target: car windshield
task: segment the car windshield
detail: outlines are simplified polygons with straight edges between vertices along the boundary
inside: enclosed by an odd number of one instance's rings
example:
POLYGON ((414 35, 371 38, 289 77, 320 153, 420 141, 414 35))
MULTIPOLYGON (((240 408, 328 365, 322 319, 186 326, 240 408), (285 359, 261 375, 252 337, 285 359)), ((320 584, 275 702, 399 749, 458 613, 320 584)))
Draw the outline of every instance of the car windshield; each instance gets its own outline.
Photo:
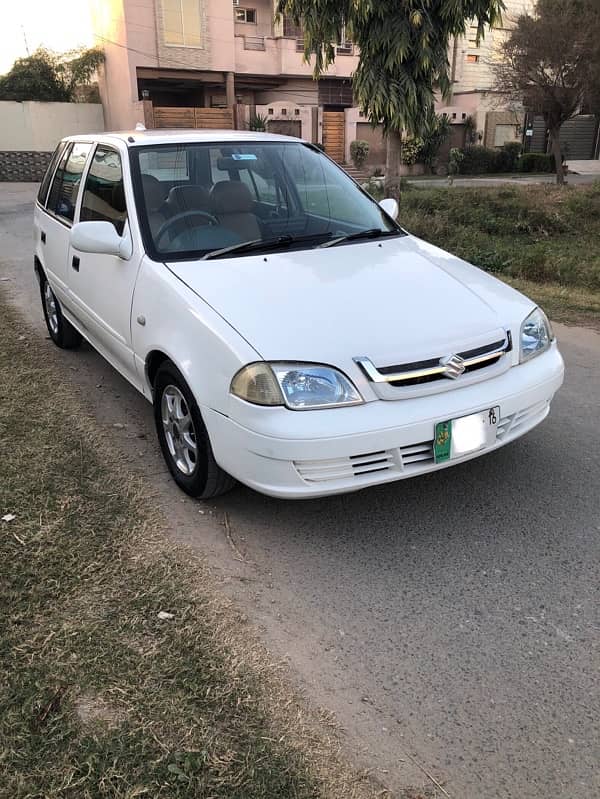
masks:
POLYGON ((233 257, 279 249, 307 248, 325 243, 342 244, 361 241, 361 233, 367 239, 404 233, 392 219, 338 167, 316 148, 300 142, 252 141, 239 143, 226 142, 162 144, 132 148, 132 162, 139 217, 147 251, 158 260, 173 260, 209 257, 233 257))

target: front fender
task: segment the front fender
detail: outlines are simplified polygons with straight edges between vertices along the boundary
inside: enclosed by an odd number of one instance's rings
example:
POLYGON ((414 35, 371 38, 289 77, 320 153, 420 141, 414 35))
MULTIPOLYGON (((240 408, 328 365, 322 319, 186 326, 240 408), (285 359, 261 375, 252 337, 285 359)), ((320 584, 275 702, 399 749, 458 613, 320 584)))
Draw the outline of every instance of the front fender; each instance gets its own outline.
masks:
POLYGON ((148 358, 152 352, 161 352, 170 359, 184 376, 198 403, 227 414, 230 382, 233 376, 244 364, 261 358, 257 352, 238 334, 236 330, 178 278, 164 264, 155 262, 145 256, 140 267, 132 305, 132 341, 136 366, 147 398, 152 401, 152 390, 146 367, 148 358))

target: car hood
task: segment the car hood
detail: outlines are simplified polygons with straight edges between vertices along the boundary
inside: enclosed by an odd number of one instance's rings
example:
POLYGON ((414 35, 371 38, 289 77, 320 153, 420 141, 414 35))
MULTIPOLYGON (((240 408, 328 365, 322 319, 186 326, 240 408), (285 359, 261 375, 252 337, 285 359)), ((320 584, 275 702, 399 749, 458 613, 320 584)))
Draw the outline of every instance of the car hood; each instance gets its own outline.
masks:
POLYGON ((534 306, 528 299, 480 270, 410 235, 392 239, 342 245, 337 247, 201 261, 169 262, 168 268, 238 331, 265 360, 287 360, 320 362, 342 366, 358 356, 367 356, 380 366, 410 362, 480 346, 502 338, 506 329, 513 326, 517 336, 520 323, 534 306))

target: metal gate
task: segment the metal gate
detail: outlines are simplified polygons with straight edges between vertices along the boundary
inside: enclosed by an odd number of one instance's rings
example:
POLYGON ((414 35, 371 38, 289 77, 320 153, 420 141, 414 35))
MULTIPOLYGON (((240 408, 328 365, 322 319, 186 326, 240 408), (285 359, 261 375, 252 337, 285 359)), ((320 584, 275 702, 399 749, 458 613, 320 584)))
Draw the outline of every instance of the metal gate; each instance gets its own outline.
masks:
POLYGON ((323 111, 323 143, 326 153, 333 159, 339 162, 344 162, 345 154, 345 115, 343 111, 339 112, 323 111))
POLYGON ((233 129, 233 114, 232 109, 228 108, 182 107, 153 107, 154 128, 186 128, 209 129, 233 129))

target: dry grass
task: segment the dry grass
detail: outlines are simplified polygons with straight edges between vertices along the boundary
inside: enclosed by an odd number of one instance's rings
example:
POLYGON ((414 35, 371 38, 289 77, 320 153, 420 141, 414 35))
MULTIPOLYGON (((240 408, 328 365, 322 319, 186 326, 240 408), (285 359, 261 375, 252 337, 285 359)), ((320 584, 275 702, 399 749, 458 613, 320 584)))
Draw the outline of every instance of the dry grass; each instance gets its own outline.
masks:
POLYGON ((515 288, 528 296, 543 308, 552 320, 566 324, 582 326, 600 330, 600 292, 568 287, 553 283, 536 283, 525 280, 499 276, 515 288))
POLYGON ((204 566, 190 550, 171 546, 148 500, 148 487, 124 474, 106 442, 78 406, 60 369, 60 354, 30 335, 19 341, 20 323, 0 300, 0 516, 15 515, 10 521, 0 521, 0 603, 3 625, 0 641, 0 796, 9 799, 41 797, 68 799, 155 797, 204 797, 233 799, 383 796, 371 782, 344 766, 334 734, 316 720, 287 683, 281 667, 274 665, 239 612, 214 590, 204 566))

